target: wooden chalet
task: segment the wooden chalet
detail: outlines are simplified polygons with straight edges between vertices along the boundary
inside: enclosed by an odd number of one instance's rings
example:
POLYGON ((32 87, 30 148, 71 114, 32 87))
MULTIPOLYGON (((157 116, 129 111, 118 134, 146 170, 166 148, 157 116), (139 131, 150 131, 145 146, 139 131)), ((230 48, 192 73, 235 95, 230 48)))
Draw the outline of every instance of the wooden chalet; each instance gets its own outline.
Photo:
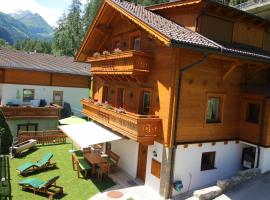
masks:
POLYGON ((209 0, 182 0, 146 7, 122 0, 103 0, 95 18, 88 31, 76 56, 77 61, 91 63, 91 72, 93 76, 93 99, 81 99, 83 114, 103 125, 129 138, 120 142, 112 142, 111 148, 121 155, 120 167, 141 179, 165 198, 174 196, 230 176, 242 169, 258 167, 264 172, 270 170, 270 102, 269 98, 270 36, 270 21, 209 0), (183 187, 179 190, 174 189, 174 183, 182 183, 183 187))
POLYGON ((31 131, 46 130, 52 130, 57 129, 58 121, 61 116, 61 111, 65 102, 70 103, 71 112, 78 115, 82 108, 79 101, 82 97, 89 96, 90 74, 90 65, 74 62, 74 58, 63 56, 56 56, 47 54, 32 52, 28 52, 6 49, 0 49, 0 96, 1 104, 0 108, 3 112, 10 126, 13 135, 16 136, 19 130, 31 131), (40 99, 43 99, 43 106, 38 106, 40 99), (34 100, 35 101, 34 105, 30 102, 34 100))

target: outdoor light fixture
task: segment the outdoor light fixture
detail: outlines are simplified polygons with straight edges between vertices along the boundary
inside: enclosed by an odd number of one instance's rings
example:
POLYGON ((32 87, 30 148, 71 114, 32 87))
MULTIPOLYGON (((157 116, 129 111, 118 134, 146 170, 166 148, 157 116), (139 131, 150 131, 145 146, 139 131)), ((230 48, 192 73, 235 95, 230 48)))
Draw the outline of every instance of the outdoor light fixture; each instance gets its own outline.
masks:
POLYGON ((157 157, 157 152, 155 150, 152 152, 154 157, 157 157))

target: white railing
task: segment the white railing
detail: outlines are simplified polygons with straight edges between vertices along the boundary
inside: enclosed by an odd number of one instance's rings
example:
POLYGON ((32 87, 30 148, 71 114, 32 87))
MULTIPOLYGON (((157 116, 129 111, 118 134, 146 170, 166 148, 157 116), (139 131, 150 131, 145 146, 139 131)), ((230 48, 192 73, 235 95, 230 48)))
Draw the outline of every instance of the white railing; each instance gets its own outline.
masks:
POLYGON ((268 3, 270 3, 270 0, 249 0, 247 1, 233 6, 236 8, 242 10, 248 10, 248 8, 253 7, 255 7, 256 5, 256 7, 264 5, 268 3))

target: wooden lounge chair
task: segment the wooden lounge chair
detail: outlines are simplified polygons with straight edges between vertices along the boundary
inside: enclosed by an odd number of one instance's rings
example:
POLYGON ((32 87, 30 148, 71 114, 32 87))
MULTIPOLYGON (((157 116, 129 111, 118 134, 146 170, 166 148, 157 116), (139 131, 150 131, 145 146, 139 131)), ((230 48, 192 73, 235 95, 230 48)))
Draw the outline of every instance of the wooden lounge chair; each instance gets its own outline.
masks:
POLYGON ((54 167, 56 166, 56 163, 52 163, 51 160, 51 159, 53 156, 53 154, 51 153, 46 153, 41 160, 40 160, 36 162, 28 162, 16 168, 16 169, 20 174, 24 175, 28 173, 40 170, 45 168, 54 167))
POLYGON ((59 186, 56 186, 56 181, 59 177, 60 176, 56 176, 46 181, 44 181, 40 179, 36 178, 30 178, 23 180, 20 182, 19 183, 20 186, 22 186, 22 190, 24 190, 28 189, 33 190, 34 194, 36 194, 36 192, 43 193, 47 194, 49 199, 53 199, 54 196, 58 194, 63 193, 63 187, 59 186))

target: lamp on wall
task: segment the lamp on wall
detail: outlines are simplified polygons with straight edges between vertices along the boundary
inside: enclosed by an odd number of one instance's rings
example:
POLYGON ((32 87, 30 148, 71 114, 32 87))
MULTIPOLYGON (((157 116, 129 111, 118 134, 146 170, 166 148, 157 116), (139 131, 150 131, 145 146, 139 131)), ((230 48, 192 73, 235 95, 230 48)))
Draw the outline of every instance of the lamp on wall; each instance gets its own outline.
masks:
POLYGON ((133 97, 133 93, 131 92, 129 95, 130 99, 131 98, 133 97))
POLYGON ((155 149, 152 153, 153 153, 153 157, 157 157, 157 153, 155 149))

